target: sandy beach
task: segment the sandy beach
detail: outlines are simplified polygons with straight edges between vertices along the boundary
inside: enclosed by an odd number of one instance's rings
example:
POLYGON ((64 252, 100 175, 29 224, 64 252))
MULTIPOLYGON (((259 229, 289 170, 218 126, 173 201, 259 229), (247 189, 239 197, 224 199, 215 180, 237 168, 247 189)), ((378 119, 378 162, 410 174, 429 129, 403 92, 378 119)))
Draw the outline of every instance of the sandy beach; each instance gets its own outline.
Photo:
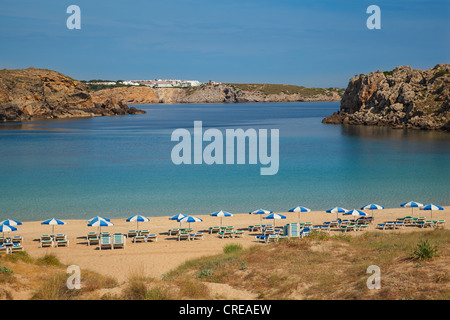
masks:
MULTIPOLYGON (((204 240, 178 241, 176 236, 170 236, 166 233, 169 229, 179 227, 179 222, 169 220, 169 217, 150 217, 150 222, 139 224, 140 229, 147 229, 158 235, 158 242, 134 243, 128 238, 125 249, 103 250, 99 251, 97 245, 87 246, 86 236, 88 232, 97 231, 97 227, 88 227, 86 220, 65 220, 68 224, 55 226, 55 233, 62 233, 67 235, 70 243, 69 247, 40 248, 39 239, 42 234, 50 234, 53 226, 41 225, 42 221, 24 222, 13 235, 20 235, 24 237, 23 246, 31 257, 38 258, 48 254, 54 255, 63 263, 69 265, 78 265, 81 269, 89 270, 113 277, 120 282, 126 281, 130 274, 135 272, 159 279, 165 273, 189 259, 221 253, 225 244, 234 243, 240 243, 245 248, 255 245, 260 245, 255 240, 255 233, 246 230, 243 238, 232 238, 224 239, 218 238, 217 234, 208 234, 208 227, 220 225, 220 218, 204 215, 198 215, 204 222, 190 223, 194 231, 204 233, 204 240)), ((411 214, 411 208, 393 208, 374 211, 375 222, 369 226, 369 231, 375 230, 376 224, 406 216, 411 214)), ((237 229, 246 228, 250 225, 260 224, 260 216, 241 213, 229 218, 223 218, 223 225, 232 225, 237 229)), ((300 217, 301 222, 311 222, 315 224, 321 224, 325 221, 335 220, 337 214, 327 213, 321 210, 308 213, 302 213, 300 217)), ((115 225, 101 230, 105 231, 126 233, 130 230, 136 228, 136 222, 126 222, 126 217, 119 219, 110 219, 115 225)), ((275 220, 275 226, 282 226, 288 223, 298 222, 298 213, 280 212, 288 218, 284 220, 275 220)), ((436 211, 432 212, 434 220, 443 219, 450 222, 450 206, 446 206, 443 211, 436 211)), ((425 229, 415 227, 405 227, 405 229, 380 231, 381 232, 407 232, 412 231, 419 232, 425 229)), ((414 217, 422 216, 430 218, 432 213, 414 208, 414 217)), ((263 224, 273 224, 274 220, 263 219, 263 224)), ((363 232, 349 232, 353 236, 359 235, 363 232)), ((449 228, 450 224, 446 223, 445 228, 449 228)), ((336 234, 341 231, 330 231, 336 234)), ((181 227, 189 227, 186 223, 181 227)))

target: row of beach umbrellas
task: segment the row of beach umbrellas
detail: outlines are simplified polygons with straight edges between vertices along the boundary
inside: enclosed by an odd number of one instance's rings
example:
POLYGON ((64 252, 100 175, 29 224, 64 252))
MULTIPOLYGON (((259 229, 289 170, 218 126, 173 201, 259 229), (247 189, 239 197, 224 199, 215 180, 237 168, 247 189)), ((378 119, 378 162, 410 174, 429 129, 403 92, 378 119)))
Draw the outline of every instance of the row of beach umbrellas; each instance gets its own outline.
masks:
MULTIPOLYGON (((373 215, 373 211, 384 209, 383 206, 376 204, 369 204, 364 206, 359 210, 356 209, 350 210, 340 207, 335 207, 325 211, 328 213, 336 213, 338 219, 339 213, 346 215, 359 216, 366 216, 367 214, 360 210, 371 210, 373 215)), ((400 205, 401 207, 410 208, 412 209, 412 217, 414 213, 414 208, 419 208, 423 210, 431 211, 431 220, 433 211, 444 210, 444 208, 440 206, 432 204, 426 205, 414 201, 410 201, 400 205)), ((108 227, 114 225, 108 218, 97 216, 86 221, 89 227, 98 227, 100 231, 102 227, 108 227)), ((18 231, 16 227, 23 224, 19 221, 11 219, 0 221, 0 232, 2 232, 4 237, 4 232, 18 231)), ((251 214, 260 215, 260 219, 262 223, 262 215, 268 215, 263 219, 273 219, 274 221, 280 219, 286 219, 286 216, 276 213, 270 210, 259 209, 249 212, 251 214)), ((189 229, 191 223, 204 221, 197 217, 186 215, 180 213, 168 219, 180 222, 180 228, 182 223, 189 223, 189 229)), ((139 222, 149 222, 150 218, 140 215, 135 215, 125 220, 128 222, 136 222, 136 227, 139 231, 139 222)), ((65 225, 67 222, 53 218, 44 221, 40 224, 52 226, 52 233, 54 233, 54 227, 57 225, 65 225)), ((287 211, 289 212, 298 213, 299 223, 300 221, 300 214, 310 212, 311 209, 301 206, 297 206, 287 211)), ((234 214, 221 210, 210 214, 211 216, 220 217, 220 224, 222 227, 222 218, 227 217, 232 217, 234 214)))

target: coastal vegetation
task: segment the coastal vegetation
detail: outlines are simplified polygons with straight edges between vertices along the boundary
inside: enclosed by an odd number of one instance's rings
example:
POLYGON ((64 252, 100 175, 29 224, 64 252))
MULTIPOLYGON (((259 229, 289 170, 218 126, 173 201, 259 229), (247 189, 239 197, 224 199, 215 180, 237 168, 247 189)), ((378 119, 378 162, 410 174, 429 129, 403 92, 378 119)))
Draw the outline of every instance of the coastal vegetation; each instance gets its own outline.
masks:
POLYGON ((50 254, 35 260, 24 251, 0 256, 0 293, 2 299, 115 299, 127 300, 216 299, 231 298, 246 299, 449 299, 450 274, 450 229, 438 229, 430 231, 398 233, 376 232, 367 232, 359 236, 352 236, 348 234, 331 235, 324 233, 314 233, 304 239, 292 238, 266 245, 256 245, 244 249, 238 242, 224 246, 223 253, 189 260, 167 273, 160 279, 150 278, 137 266, 124 283, 119 283, 113 278, 86 270, 81 271, 81 290, 68 290, 66 284, 67 278, 66 267, 50 254), (377 265, 381 271, 381 290, 369 290, 365 284, 369 276, 367 270, 370 265, 377 265))

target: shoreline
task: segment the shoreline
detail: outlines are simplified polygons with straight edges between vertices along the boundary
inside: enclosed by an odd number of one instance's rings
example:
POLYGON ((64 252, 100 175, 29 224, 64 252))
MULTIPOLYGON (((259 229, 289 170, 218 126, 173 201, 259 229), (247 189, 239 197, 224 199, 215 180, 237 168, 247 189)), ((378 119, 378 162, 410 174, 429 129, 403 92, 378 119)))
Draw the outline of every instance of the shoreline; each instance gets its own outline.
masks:
MULTIPOLYGON (((179 222, 169 220, 169 216, 155 217, 150 217, 150 222, 138 224, 140 229, 147 229, 158 236, 158 242, 134 243, 128 238, 125 249, 103 250, 98 250, 97 245, 87 246, 86 236, 88 232, 97 231, 97 227, 87 227, 87 220, 77 219, 63 220, 68 224, 55 226, 55 233, 62 233, 67 235, 69 242, 69 247, 61 247, 39 248, 39 241, 40 235, 51 233, 52 227, 47 225, 41 225, 41 221, 22 221, 23 225, 17 226, 18 230, 9 235, 20 235, 24 237, 23 245, 26 252, 33 258, 39 258, 49 254, 55 255, 65 265, 78 265, 81 269, 93 271, 115 278, 120 282, 126 281, 132 273, 138 271, 152 278, 161 278, 163 274, 175 268, 187 260, 222 253, 223 248, 226 244, 239 243, 245 248, 257 245, 266 245, 255 241, 256 232, 246 230, 243 238, 229 238, 221 239, 215 234, 208 234, 208 227, 220 226, 220 218, 204 215, 198 215, 204 222, 191 223, 191 228, 196 232, 203 232, 205 240, 178 241, 176 236, 167 235, 168 230, 180 226, 179 222)), ((223 226, 231 225, 238 229, 242 229, 255 224, 270 224, 281 227, 288 223, 298 222, 298 213, 279 212, 286 216, 286 220, 260 220, 259 216, 246 213, 236 213, 233 217, 223 218, 223 226)), ((406 216, 411 214, 411 208, 387 208, 383 210, 374 210, 374 223, 369 226, 369 231, 375 231, 376 224, 406 216)), ((310 222, 314 225, 337 219, 335 214, 319 211, 312 211, 300 214, 300 222, 310 222)), ((102 228, 102 231, 116 232, 125 234, 130 230, 136 229, 136 222, 126 222, 124 218, 111 218, 114 226, 102 228)), ((450 206, 444 206, 444 211, 433 211, 433 220, 443 219, 450 222, 450 206)), ((380 232, 403 232, 429 230, 416 227, 405 227, 404 229, 379 231, 380 232)), ((414 217, 423 216, 429 219, 431 215, 430 211, 414 209, 414 217)), ((351 232, 347 233, 353 236, 362 235, 363 231, 351 232)), ((341 234, 341 231, 331 231, 331 234, 341 234)), ((446 223, 444 229, 450 229, 450 224, 446 223)), ((371 211, 365 211, 370 217, 371 211)), ((181 226, 188 227, 188 223, 181 226)))

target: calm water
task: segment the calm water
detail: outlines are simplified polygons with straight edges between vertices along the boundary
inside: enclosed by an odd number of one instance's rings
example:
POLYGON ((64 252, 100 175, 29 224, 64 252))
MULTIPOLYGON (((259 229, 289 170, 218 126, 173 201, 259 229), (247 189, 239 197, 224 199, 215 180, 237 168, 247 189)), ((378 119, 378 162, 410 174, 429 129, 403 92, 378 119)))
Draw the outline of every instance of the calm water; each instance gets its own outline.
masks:
POLYGON ((450 205, 450 135, 438 132, 408 131, 377 127, 326 125, 321 123, 322 118, 337 110, 340 103, 272 103, 260 104, 149 105, 136 107, 149 111, 145 115, 42 121, 19 124, 0 124, 0 218, 14 218, 24 221, 51 218, 89 218, 95 215, 103 215, 113 218, 126 217, 136 214, 151 216, 173 215, 178 213, 193 214, 207 214, 222 209, 232 212, 248 212, 261 207, 276 211, 285 211, 296 205, 303 205, 315 210, 325 210, 337 205, 352 209, 373 202, 389 207, 398 207, 401 203, 412 200, 443 205, 450 205), (278 175, 260 176, 260 165, 174 165, 171 160, 171 150, 176 143, 170 140, 172 131, 177 128, 192 129, 194 120, 202 120, 204 128, 278 128, 280 132, 280 162, 278 175))

